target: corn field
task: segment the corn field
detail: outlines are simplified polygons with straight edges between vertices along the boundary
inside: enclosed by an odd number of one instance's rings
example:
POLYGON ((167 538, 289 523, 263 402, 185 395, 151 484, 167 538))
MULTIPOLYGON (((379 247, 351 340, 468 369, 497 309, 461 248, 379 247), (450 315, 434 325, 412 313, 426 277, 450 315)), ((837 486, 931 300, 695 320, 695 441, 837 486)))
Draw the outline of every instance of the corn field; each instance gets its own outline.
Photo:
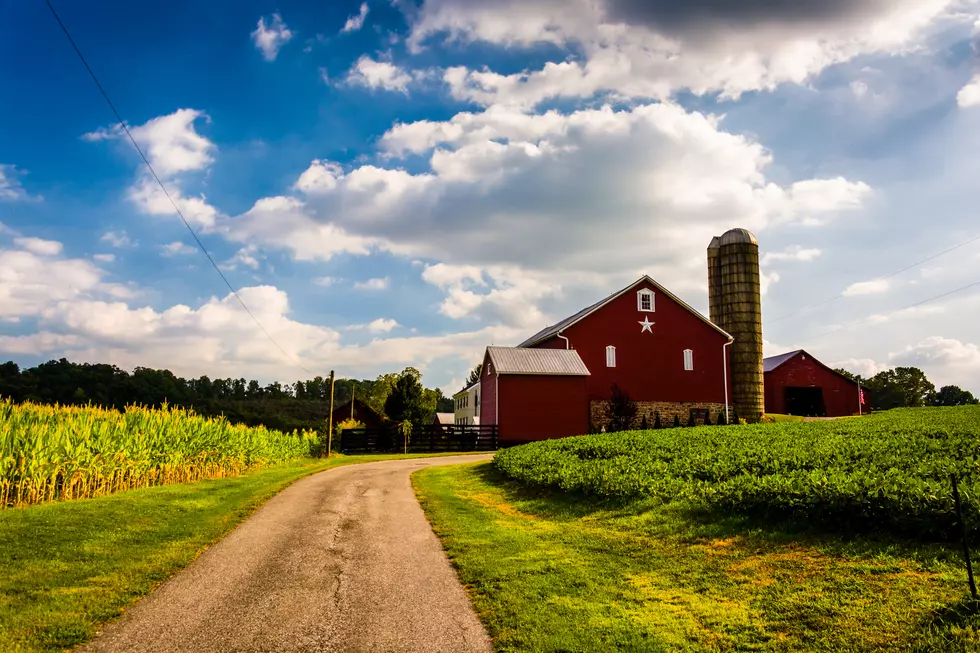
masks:
POLYGON ((233 425, 223 418, 205 418, 183 409, 164 406, 161 410, 132 406, 122 412, 94 407, 40 405, 31 403, 17 404, 3 399, 0 403, 0 508, 29 505, 49 501, 96 497, 137 488, 237 475, 251 469, 310 455, 317 436, 311 432, 289 434, 264 428, 233 425))

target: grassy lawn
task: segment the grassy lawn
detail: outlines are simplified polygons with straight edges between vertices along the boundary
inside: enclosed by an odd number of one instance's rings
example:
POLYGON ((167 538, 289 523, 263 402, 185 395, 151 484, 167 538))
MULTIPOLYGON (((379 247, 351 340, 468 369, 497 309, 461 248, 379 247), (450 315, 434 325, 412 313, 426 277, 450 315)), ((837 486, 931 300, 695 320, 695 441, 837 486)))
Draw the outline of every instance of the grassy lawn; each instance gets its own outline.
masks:
POLYGON ((137 490, 95 499, 43 504, 27 508, 0 510, 0 652, 63 651, 90 639, 98 625, 119 616, 124 608, 185 566, 267 500, 294 481, 309 474, 340 465, 397 458, 424 457, 411 455, 338 456, 329 460, 307 460, 271 467, 243 476, 137 490))
POLYGON ((957 548, 828 536, 785 525, 777 529, 745 518, 710 516, 678 503, 600 503, 545 491, 530 491, 501 477, 489 463, 424 469, 411 477, 420 501, 470 594, 499 651, 543 652, 646 651, 980 651, 980 619, 967 601, 966 578, 957 548))

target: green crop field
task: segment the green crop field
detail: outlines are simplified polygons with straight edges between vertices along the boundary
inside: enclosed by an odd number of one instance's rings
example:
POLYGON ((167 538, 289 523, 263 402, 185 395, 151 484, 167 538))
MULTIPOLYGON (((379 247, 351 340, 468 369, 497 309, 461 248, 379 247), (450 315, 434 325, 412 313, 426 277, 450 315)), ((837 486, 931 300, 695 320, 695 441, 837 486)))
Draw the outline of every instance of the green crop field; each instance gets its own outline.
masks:
POLYGON ((980 407, 900 410, 859 418, 817 422, 684 428, 594 435, 539 442, 499 451, 493 463, 426 469, 412 475, 418 497, 494 641, 495 650, 552 653, 576 651, 769 651, 773 652, 980 651, 980 609, 969 599, 959 526, 955 519, 949 474, 957 474, 973 542, 978 541, 977 498, 980 407))
POLYGON ((17 404, 0 400, 0 508, 33 504, 53 500, 97 497, 124 490, 237 475, 248 470, 309 456, 316 441, 314 433, 289 434, 267 429, 232 425, 222 418, 204 418, 185 410, 165 407, 161 410, 130 406, 123 412, 92 407, 50 406, 29 403, 17 404))
POLYGON ((969 527, 976 531, 980 506, 980 407, 900 409, 861 418, 814 422, 722 427, 718 426, 595 435, 537 442, 499 452, 494 464, 501 473, 527 486, 544 487, 601 498, 683 500, 706 509, 772 518, 794 518, 857 531, 885 531, 921 538, 946 538, 956 531, 950 477, 957 475, 969 527))

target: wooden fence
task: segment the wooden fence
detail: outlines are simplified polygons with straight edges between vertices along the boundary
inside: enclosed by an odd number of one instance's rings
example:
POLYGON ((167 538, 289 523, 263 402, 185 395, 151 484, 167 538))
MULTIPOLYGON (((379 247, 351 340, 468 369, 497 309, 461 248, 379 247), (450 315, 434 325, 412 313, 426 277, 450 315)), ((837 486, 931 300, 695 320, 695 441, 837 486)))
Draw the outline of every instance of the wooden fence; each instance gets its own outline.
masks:
POLYGON ((418 453, 464 451, 493 451, 498 449, 497 425, 426 425, 422 427, 416 427, 408 437, 407 442, 396 426, 342 430, 340 438, 340 451, 345 454, 366 453, 394 453, 401 452, 418 453))

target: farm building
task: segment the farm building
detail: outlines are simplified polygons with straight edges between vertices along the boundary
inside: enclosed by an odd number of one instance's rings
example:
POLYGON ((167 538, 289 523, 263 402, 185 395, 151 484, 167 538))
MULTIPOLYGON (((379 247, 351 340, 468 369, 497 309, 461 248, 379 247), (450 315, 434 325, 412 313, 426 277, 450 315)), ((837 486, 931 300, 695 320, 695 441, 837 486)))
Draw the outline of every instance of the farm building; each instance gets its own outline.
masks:
POLYGON ((385 421, 380 415, 364 402, 355 398, 335 408, 332 414, 332 421, 335 427, 338 423, 349 419, 353 419, 364 424, 366 428, 378 428, 384 425, 385 421))
POLYGON ((453 423, 460 425, 480 425, 480 381, 477 382, 465 388, 453 396, 454 402, 454 418, 453 423))
POLYGON ((434 416, 432 424, 435 426, 441 427, 452 426, 454 423, 454 413, 449 413, 437 412, 434 416))
POLYGON ((763 360, 764 369, 765 407, 766 413, 835 417, 854 415, 867 411, 869 397, 866 391, 855 382, 830 368, 802 349, 775 356, 763 360))
POLYGON ((726 348, 732 339, 730 335, 646 275, 625 288, 528 338, 516 347, 487 347, 484 360, 480 409, 484 424, 497 423, 501 443, 581 434, 607 423, 606 407, 615 383, 638 403, 637 421, 644 415, 651 425, 658 411, 663 421, 672 421, 676 414, 686 423, 693 410, 700 421, 708 413, 713 421, 726 410, 730 390, 727 380, 726 348))

